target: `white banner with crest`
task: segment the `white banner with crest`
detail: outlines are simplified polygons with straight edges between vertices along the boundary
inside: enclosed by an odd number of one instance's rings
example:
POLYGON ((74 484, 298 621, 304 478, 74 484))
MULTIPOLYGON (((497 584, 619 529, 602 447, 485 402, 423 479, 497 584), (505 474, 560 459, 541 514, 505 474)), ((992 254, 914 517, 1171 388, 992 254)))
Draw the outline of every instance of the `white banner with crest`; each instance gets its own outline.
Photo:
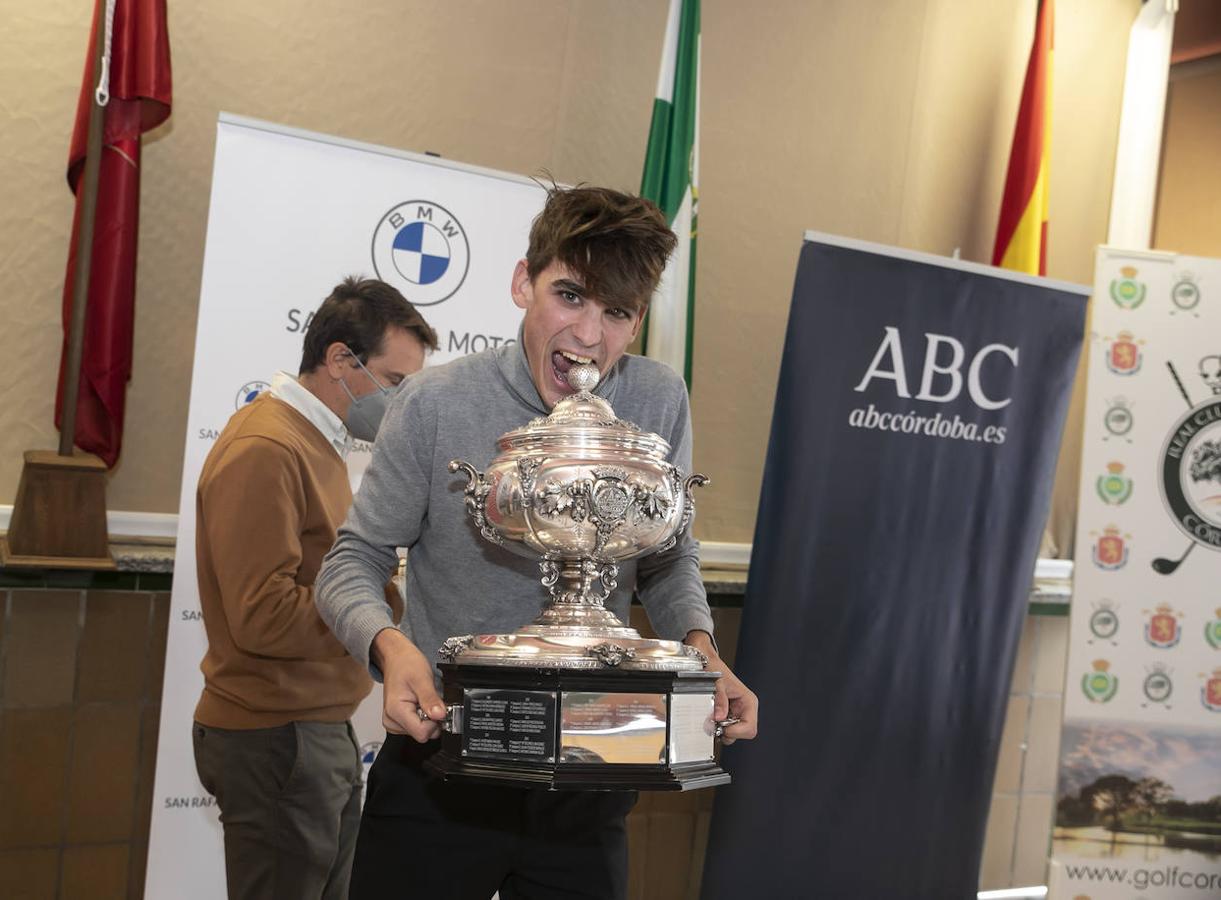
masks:
POLYGON ((1202 900, 1221 896, 1221 260, 1100 248, 1097 257, 1076 547, 1073 603, 1050 889, 1052 900, 1202 900))

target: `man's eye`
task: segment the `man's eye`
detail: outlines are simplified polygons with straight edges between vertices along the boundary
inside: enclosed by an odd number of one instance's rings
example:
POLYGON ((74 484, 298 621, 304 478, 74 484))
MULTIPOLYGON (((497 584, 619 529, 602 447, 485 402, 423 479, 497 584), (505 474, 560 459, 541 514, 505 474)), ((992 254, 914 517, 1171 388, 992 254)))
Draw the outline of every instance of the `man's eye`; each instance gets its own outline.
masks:
POLYGON ((608 309, 608 313, 614 318, 621 320, 625 320, 630 318, 630 313, 622 308, 617 307, 608 309))
POLYGON ((580 301, 580 295, 570 290, 561 290, 559 293, 562 299, 569 303, 576 303, 580 301))

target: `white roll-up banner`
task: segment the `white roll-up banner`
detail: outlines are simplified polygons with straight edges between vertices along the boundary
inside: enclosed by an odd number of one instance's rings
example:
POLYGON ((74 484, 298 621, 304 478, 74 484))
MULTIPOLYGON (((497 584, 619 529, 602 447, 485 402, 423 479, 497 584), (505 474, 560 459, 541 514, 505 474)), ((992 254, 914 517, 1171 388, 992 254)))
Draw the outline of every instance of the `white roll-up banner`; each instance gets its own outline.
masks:
POLYGON ((1221 897, 1221 260, 1103 247, 1098 251, 1090 339, 1071 621, 1050 889, 1050 900, 1198 900, 1221 897))
MULTIPOLYGON (((218 125, 185 448, 145 894, 151 900, 211 900, 225 895, 222 837, 214 802, 196 778, 191 737, 192 716, 203 685, 199 665, 206 648, 194 559, 196 484, 204 459, 230 416, 267 386, 276 370, 298 371, 304 331, 314 310, 345 275, 364 274, 390 282, 415 304, 440 336, 440 350, 427 359, 430 366, 516 338, 521 315, 508 294, 514 264, 525 253, 530 223, 545 199, 544 191, 528 178, 223 114, 218 125)), ((382 737, 379 686, 359 709, 353 721, 368 767, 382 737)), ((348 459, 354 490, 369 460, 368 445, 358 446, 348 459)))

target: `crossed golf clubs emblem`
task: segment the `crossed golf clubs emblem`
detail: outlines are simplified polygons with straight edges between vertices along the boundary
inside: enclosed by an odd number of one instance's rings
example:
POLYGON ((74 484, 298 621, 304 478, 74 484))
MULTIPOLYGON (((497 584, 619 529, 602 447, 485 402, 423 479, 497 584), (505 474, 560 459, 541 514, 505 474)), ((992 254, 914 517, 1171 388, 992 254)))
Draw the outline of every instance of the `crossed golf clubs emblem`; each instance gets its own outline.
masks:
MULTIPOLYGON (((1216 480, 1221 483, 1221 439, 1201 441, 1193 451, 1188 474, 1193 481, 1216 480)), ((1203 356, 1198 363, 1198 374, 1215 398, 1221 395, 1221 354, 1203 356)), ((1154 558, 1151 564, 1155 572, 1164 575, 1172 574, 1181 565, 1197 544, 1206 542, 1193 536, 1183 554, 1176 559, 1154 558)), ((1172 362, 1166 364, 1177 387, 1191 412, 1195 412, 1196 408, 1182 382, 1172 362)), ((1171 513, 1176 512, 1171 502, 1171 513)), ((1181 419, 1176 429, 1183 424, 1181 419)))

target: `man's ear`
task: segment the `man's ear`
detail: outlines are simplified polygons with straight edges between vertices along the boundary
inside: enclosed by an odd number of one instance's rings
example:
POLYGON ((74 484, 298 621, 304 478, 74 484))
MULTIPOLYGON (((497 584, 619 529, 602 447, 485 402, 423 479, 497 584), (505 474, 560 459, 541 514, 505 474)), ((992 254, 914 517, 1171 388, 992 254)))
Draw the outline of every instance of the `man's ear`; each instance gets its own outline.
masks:
POLYGON ((341 380, 347 369, 352 366, 352 355, 344 343, 336 341, 327 346, 324 356, 324 365, 328 375, 333 381, 341 380))
POLYGON ((644 317, 649 314, 649 308, 643 305, 636 313, 636 324, 632 326, 632 340, 636 340, 640 335, 640 328, 644 323, 644 317))
POLYGON ((530 306, 533 298, 533 288, 525 259, 520 259, 514 269, 511 282, 511 292, 515 305, 524 310, 530 306))

